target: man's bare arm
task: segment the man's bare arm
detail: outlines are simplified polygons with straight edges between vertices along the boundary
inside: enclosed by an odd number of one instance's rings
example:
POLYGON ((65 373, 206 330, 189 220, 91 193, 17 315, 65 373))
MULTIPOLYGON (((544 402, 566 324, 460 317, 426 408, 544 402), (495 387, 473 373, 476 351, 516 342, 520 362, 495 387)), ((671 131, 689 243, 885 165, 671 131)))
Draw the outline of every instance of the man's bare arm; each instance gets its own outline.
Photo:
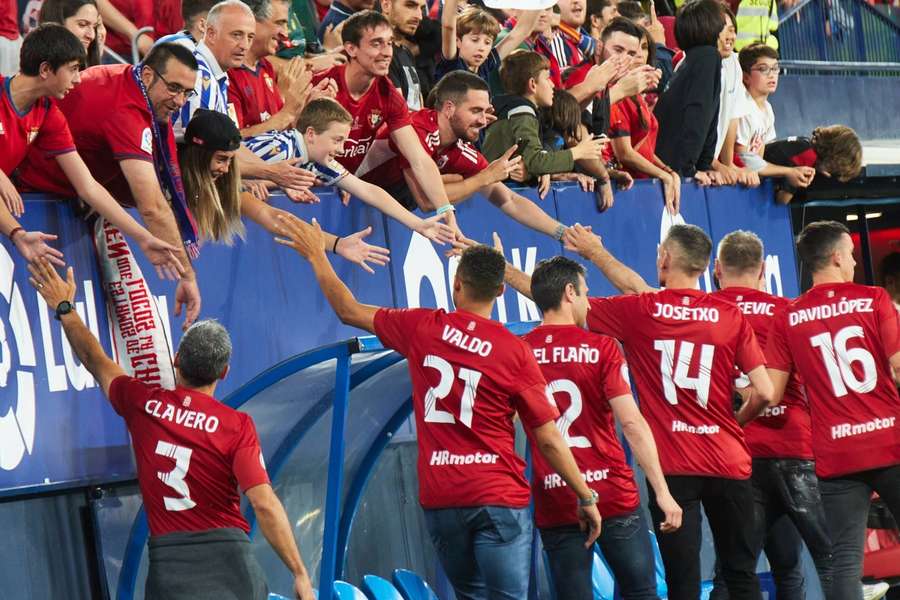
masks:
POLYGON ((564 226, 558 221, 552 218, 534 202, 523 196, 514 192, 503 183, 494 183, 483 191, 486 197, 505 214, 524 226, 558 239, 558 235, 563 232, 564 226))
POLYGON ((651 287, 639 274, 619 261, 603 247, 600 238, 583 226, 577 224, 566 230, 563 239, 567 250, 574 251, 594 264, 614 286, 624 294, 633 294, 656 291, 656 288, 651 287))

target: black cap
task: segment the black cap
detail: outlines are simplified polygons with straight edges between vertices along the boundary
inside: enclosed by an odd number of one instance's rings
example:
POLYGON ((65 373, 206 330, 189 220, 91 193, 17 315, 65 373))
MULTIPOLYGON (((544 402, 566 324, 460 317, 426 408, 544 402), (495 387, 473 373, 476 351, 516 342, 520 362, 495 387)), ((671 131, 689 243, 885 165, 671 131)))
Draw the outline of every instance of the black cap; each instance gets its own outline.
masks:
POLYGON ((205 109, 198 109, 192 116, 185 133, 184 140, 186 144, 198 145, 211 151, 233 151, 239 148, 241 141, 240 132, 230 117, 225 114, 205 109))

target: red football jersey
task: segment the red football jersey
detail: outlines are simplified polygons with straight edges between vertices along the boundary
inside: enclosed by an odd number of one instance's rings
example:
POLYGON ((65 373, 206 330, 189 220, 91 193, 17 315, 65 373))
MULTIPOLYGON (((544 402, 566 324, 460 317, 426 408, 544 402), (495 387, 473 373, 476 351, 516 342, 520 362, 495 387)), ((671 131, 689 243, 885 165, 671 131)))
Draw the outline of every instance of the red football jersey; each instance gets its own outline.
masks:
MULTIPOLYGON (((467 179, 477 174, 486 168, 489 163, 474 145, 461 139, 445 147, 440 147, 440 137, 437 111, 430 109, 422 109, 411 114, 411 123, 422 145, 433 159, 441 173, 458 174, 467 179)), ((409 168, 409 163, 399 152, 386 130, 379 130, 376 140, 386 139, 393 157, 379 165, 362 165, 368 170, 362 175, 365 180, 384 188, 392 187, 404 181, 403 171, 409 168)))
POLYGON ((339 65, 315 75, 311 84, 315 85, 322 80, 330 77, 336 82, 338 89, 336 99, 353 117, 350 134, 345 142, 343 153, 335 158, 350 172, 354 174, 371 146, 380 127, 385 126, 390 133, 410 124, 409 112, 405 100, 387 76, 377 77, 366 92, 359 99, 354 99, 349 92, 345 78, 346 65, 339 65))
POLYGON ((407 357, 413 388, 413 399, 419 448, 418 465, 420 502, 425 509, 490 505, 523 508, 529 504, 529 487, 524 475, 525 463, 515 452, 513 416, 516 412, 528 430, 557 419, 559 414, 545 395, 546 383, 527 344, 513 335, 501 324, 465 311, 446 312, 441 309, 381 309, 376 313, 375 330, 384 345, 407 357))
MULTIPOLYGON (((749 423, 744 430, 747 445, 753 458, 796 458, 809 460, 813 459, 811 424, 808 405, 799 375, 794 371, 788 381, 782 401, 778 406, 765 409, 764 413, 749 423)), ((765 349, 768 334, 776 313, 790 303, 789 299, 750 288, 732 287, 713 294, 736 304, 754 331, 761 347, 765 349)))
POLYGON ((8 0, 0 10, 0 37, 11 40, 15 40, 20 36, 18 24, 18 3, 14 1, 8 0))
POLYGON ((109 398, 116 412, 124 418, 132 438, 139 482, 151 534, 155 536, 178 531, 199 531, 217 528, 237 527, 249 533, 249 525, 241 514, 238 487, 243 491, 269 482, 254 424, 250 416, 228 407, 211 397, 183 387, 171 390, 149 385, 131 377, 121 375, 110 384, 109 398))
MULTIPOLYGON (((134 206, 134 200, 118 161, 129 159, 153 161, 154 147, 151 128, 153 117, 132 75, 132 66, 128 65, 93 66, 81 73, 81 83, 58 104, 61 111, 67 117, 78 151, 95 179, 108 190, 117 201, 126 206, 134 206)), ((31 151, 20 171, 20 181, 28 188, 69 196, 76 195, 55 161, 31 151)), ((168 139, 170 156, 175 156, 175 142, 171 127, 160 123, 160 128, 168 139)))
MULTIPOLYGON (((110 0, 111 4, 127 19, 139 29, 146 27, 156 27, 154 0, 110 0)), ((132 42, 130 38, 115 31, 107 25, 107 37, 105 45, 128 60, 132 59, 132 42)), ((149 34, 156 38, 169 33, 174 33, 178 28, 172 31, 160 32, 154 31, 149 34)))
POLYGON ((277 79, 274 68, 268 60, 264 58, 259 60, 255 70, 244 65, 228 71, 229 82, 228 93, 229 103, 233 104, 240 128, 252 127, 266 121, 273 115, 279 112, 284 107, 284 101, 277 85, 277 79))
POLYGON ((734 304, 699 290, 678 289, 608 298, 592 298, 587 324, 592 331, 614 337, 623 342, 629 367, 634 377, 641 409, 653 432, 664 473, 668 475, 693 475, 743 479, 750 477, 751 461, 742 430, 734 418, 732 400, 735 364, 745 373, 764 364, 764 358, 751 327, 734 304))
POLYGON ((0 168, 8 177, 18 167, 30 149, 49 159, 61 154, 75 151, 75 145, 65 118, 51 98, 41 98, 25 113, 20 112, 13 103, 10 92, 10 83, 13 79, 0 76, 0 143, 0 168))
POLYGON ((797 371, 803 378, 812 417, 812 439, 817 474, 821 477, 833 477, 900 463, 900 399, 893 378, 889 358, 900 351, 900 325, 897 313, 885 289, 849 283, 818 284, 795 300, 777 315, 769 336, 766 351, 769 367, 787 372, 797 371))
MULTIPOLYGON (((571 450, 586 482, 599 496, 598 509, 604 518, 619 516, 633 512, 641 503, 633 472, 627 463, 623 449, 617 436, 615 423, 609 400, 631 393, 624 359, 615 341, 608 337, 595 334, 573 325, 565 326, 543 325, 522 338, 532 346, 535 357, 548 383, 547 392, 561 414, 557 425, 571 450)), ((543 528, 577 524, 577 497, 538 452, 532 452, 532 486, 537 526, 543 528)))

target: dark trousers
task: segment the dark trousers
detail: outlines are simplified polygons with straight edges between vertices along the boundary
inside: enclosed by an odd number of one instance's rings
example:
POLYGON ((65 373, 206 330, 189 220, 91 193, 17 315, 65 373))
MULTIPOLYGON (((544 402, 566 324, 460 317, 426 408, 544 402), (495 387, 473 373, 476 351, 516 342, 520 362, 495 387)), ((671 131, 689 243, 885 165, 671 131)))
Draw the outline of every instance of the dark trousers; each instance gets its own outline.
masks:
POLYGON ((666 476, 670 492, 683 510, 682 526, 677 532, 665 534, 659 531, 659 526, 664 520, 664 515, 657 505, 653 489, 649 488, 651 513, 665 568, 669 600, 695 600, 699 598, 701 581, 699 556, 702 538, 701 503, 709 522, 720 567, 731 598, 735 600, 761 600, 761 595, 756 570, 756 555, 753 542, 755 527, 755 518, 752 486, 749 479, 745 480, 692 476, 666 476))
MULTIPOLYGON (((752 482, 754 495, 756 528, 753 544, 757 554, 764 548, 771 566, 779 600, 806 600, 805 583, 802 573, 802 541, 805 541, 816 566, 824 596, 830 598, 833 575, 832 546, 813 461, 797 459, 774 459, 762 458, 753 460, 752 482)), ((723 600, 729 597, 717 569, 716 588, 712 596, 713 600, 723 600)))
POLYGON ((821 492, 834 549, 834 580, 832 590, 834 598, 844 600, 862 600, 861 580, 866 528, 872 492, 877 492, 896 520, 900 521, 900 465, 887 467, 820 481, 821 492))
MULTIPOLYGON (((657 600, 654 556, 647 525, 639 508, 632 514, 604 519, 598 543, 615 579, 618 590, 624 600, 657 600)), ((557 600, 594 600, 592 580, 594 549, 584 547, 585 535, 577 525, 540 529, 542 543, 547 555, 557 600)))

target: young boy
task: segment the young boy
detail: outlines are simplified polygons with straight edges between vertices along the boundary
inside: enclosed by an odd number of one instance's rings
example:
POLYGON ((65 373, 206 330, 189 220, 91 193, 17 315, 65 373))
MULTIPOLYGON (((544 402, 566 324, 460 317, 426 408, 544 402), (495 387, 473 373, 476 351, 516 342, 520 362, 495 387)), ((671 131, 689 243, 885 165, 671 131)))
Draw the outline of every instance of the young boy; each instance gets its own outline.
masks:
POLYGON ((541 175, 573 171, 575 161, 583 159, 600 159, 605 141, 588 135, 573 148, 555 151, 544 151, 537 110, 553 104, 554 88, 549 72, 549 64, 546 58, 534 52, 518 50, 502 60, 500 78, 507 95, 498 97, 495 104, 498 120, 488 127, 482 147, 483 152, 488 160, 495 160, 515 144, 533 184, 535 179, 541 175))
POLYGON ((275 131, 256 136, 246 142, 250 150, 266 162, 299 159, 303 168, 313 172, 324 186, 336 186, 379 210, 427 238, 440 243, 453 240, 453 231, 442 222, 445 212, 438 209, 437 215, 424 220, 405 209, 398 201, 382 189, 358 178, 334 159, 340 153, 350 132, 352 117, 346 109, 329 97, 310 101, 298 117, 297 129, 275 131))
POLYGON ((457 0, 445 0, 442 16, 442 57, 435 70, 435 81, 439 81, 445 74, 457 70, 466 70, 476 73, 483 79, 487 81, 491 74, 499 68, 502 60, 525 41, 531 34, 540 12, 536 10, 521 11, 514 28, 493 47, 494 42, 500 31, 500 24, 485 10, 474 7, 467 8, 457 16, 457 0))

